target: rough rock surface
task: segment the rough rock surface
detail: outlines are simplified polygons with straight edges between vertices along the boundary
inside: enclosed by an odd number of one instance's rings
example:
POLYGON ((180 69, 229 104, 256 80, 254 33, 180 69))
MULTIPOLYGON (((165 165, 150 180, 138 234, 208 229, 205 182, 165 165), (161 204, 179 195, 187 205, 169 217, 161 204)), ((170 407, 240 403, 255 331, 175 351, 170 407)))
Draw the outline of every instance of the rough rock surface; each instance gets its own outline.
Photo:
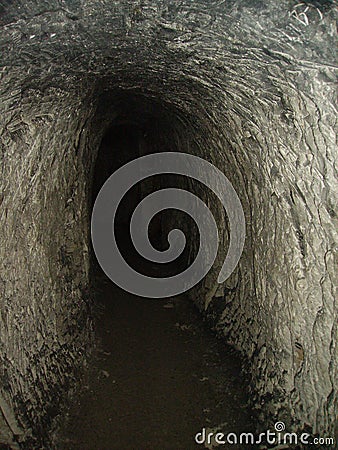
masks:
MULTIPOLYGON (((28 441, 45 435, 60 401, 72 386, 91 342, 90 298, 88 294, 90 191, 96 153, 105 130, 115 121, 132 121, 143 127, 153 139, 153 149, 184 150, 206 158, 219 167, 231 181, 241 199, 246 216, 247 234, 245 249, 236 273, 221 287, 215 282, 222 254, 213 271, 191 295, 215 328, 250 359, 253 385, 264 429, 278 418, 299 429, 309 425, 315 433, 332 435, 337 384, 336 309, 334 299, 334 256, 336 248, 335 174, 334 169, 336 112, 334 106, 335 57, 335 3, 328 1, 300 2, 296 1, 212 0, 141 0, 137 1, 79 0, 19 0, 5 3, 1 11, 1 191, 1 215, 0 248, 2 264, 0 279, 0 406, 18 440, 28 441)), ((224 215, 218 208, 219 224, 226 230, 224 215)))

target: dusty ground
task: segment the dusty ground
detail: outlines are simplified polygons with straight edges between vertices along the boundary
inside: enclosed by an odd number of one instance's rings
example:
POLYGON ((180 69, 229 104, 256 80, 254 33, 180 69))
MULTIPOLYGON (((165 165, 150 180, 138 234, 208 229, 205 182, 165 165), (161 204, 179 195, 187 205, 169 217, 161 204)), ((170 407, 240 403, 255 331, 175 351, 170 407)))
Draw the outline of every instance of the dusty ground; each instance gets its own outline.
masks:
MULTIPOLYGON (((241 362, 235 353, 208 330, 195 309, 184 296, 170 300, 154 300, 138 298, 122 291, 107 280, 102 286, 98 306, 101 312, 97 322, 97 332, 100 339, 99 349, 91 364, 83 392, 74 403, 66 418, 58 445, 58 449, 105 450, 161 450, 165 449, 186 450, 205 447, 194 442, 194 435, 204 427, 211 429, 220 426, 224 432, 249 431, 253 428, 251 414, 246 403, 245 382, 240 373, 241 362)), ((220 448, 237 448, 224 445, 220 448)))

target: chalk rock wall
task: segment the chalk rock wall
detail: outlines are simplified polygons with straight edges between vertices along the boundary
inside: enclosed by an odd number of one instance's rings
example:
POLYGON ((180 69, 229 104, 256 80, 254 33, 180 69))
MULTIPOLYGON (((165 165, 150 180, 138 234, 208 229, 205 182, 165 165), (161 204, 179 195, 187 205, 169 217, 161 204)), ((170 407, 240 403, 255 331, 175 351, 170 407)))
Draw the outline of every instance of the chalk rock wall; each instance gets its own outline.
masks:
MULTIPOLYGON (((235 273, 221 286, 216 282, 222 251, 211 274, 190 294, 214 327, 249 358, 256 405, 265 428, 278 418, 299 429, 309 426, 314 433, 332 434, 334 419, 334 400, 337 387, 336 312, 334 300, 334 258, 336 247, 335 174, 334 170, 336 113, 334 107, 335 59, 333 54, 335 7, 333 2, 259 1, 248 0, 212 1, 79 1, 9 1, 1 10, 1 37, 2 60, 0 93, 1 103, 1 226, 0 376, 2 412, 20 441, 43 437, 66 391, 70 389, 91 342, 90 296, 88 292, 90 192, 96 154, 105 129, 121 116, 151 128, 150 116, 161 115, 162 137, 171 134, 174 150, 187 151, 207 159, 225 172, 240 197, 246 217, 247 236, 243 256, 235 273)), ((226 219, 218 204, 216 214, 227 243, 226 219)), ((213 198, 206 191, 201 194, 211 202, 213 198)))

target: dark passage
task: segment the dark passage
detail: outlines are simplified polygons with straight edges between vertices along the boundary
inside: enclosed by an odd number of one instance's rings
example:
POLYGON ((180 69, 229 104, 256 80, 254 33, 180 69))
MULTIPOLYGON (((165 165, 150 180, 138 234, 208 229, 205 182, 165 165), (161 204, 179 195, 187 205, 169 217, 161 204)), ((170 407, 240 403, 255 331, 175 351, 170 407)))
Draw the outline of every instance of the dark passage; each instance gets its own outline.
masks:
MULTIPOLYGON (((185 296, 166 299, 155 299, 139 298, 120 289, 111 282, 95 264, 94 291, 97 298, 96 334, 99 342, 96 354, 92 358, 82 393, 72 406, 58 445, 63 449, 183 449, 198 448, 193 438, 204 427, 210 431, 239 432, 252 431, 252 417, 247 405, 248 400, 239 357, 222 341, 217 339, 203 322, 197 310, 185 296)), ((140 139, 143 131, 130 124, 121 124, 110 129, 104 137, 97 160, 94 181, 94 198, 110 174, 124 164, 140 155, 140 139)), ((152 276, 164 276, 175 271, 173 264, 157 265, 137 258, 128 235, 128 225, 131 214, 142 196, 159 187, 156 178, 131 189, 118 211, 115 230, 120 249, 131 266, 152 276)), ((166 222, 172 217, 160 214, 151 221, 149 233, 153 245, 161 248, 166 240, 166 222)))

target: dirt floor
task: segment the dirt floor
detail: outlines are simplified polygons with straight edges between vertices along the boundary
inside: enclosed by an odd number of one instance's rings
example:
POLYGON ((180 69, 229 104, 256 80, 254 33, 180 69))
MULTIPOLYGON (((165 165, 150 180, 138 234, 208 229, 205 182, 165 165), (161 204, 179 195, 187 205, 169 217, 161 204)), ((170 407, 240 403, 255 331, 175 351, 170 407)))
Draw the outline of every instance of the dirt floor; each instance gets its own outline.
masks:
MULTIPOLYGON (((96 326, 100 342, 98 350, 92 359, 83 391, 75 401, 66 417, 58 439, 58 449, 105 450, 161 450, 165 449, 186 450, 201 448, 214 448, 212 444, 195 444, 194 436, 205 427, 209 431, 238 432, 253 431, 253 420, 247 404, 246 384, 241 372, 241 362, 237 354, 209 331, 194 306, 183 296, 174 299, 164 300, 138 298, 121 290, 107 279, 102 282, 98 302, 99 315, 96 326)), ((241 448, 234 445, 223 445, 219 448, 241 448)))

